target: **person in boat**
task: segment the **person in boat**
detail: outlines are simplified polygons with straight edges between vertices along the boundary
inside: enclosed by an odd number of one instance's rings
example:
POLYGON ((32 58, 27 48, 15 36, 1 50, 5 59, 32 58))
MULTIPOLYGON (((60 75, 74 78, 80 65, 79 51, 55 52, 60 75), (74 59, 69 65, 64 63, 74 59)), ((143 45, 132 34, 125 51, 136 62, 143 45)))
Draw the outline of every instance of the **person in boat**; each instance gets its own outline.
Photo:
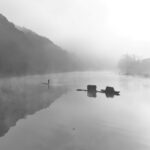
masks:
POLYGON ((50 83, 50 79, 48 79, 48 81, 41 84, 47 85, 49 89, 50 83))

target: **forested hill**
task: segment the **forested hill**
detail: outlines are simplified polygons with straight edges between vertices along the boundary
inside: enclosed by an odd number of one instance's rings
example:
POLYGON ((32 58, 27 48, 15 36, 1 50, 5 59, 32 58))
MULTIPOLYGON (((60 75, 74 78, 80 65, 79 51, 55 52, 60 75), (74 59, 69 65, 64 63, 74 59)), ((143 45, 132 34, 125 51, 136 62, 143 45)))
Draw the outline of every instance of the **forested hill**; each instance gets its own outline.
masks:
POLYGON ((52 72, 57 72, 72 71, 78 69, 79 67, 71 55, 71 54, 63 50, 48 39, 37 34, 27 29, 18 27, 12 23, 7 20, 7 18, 0 14, 0 74, 1 76, 10 75, 8 76, 15 75, 37 74, 40 74, 52 72))
POLYGON ((146 77, 150 77, 150 58, 142 59, 138 59, 136 56, 124 55, 120 61, 119 62, 119 68, 121 72, 122 73, 128 75, 138 75, 146 77))

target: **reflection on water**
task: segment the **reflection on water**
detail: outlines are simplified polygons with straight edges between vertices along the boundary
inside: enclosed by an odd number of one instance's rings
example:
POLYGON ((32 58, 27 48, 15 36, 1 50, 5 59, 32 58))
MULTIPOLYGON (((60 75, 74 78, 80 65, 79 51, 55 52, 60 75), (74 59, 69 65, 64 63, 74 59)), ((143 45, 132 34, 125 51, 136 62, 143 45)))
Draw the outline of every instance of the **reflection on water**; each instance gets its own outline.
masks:
POLYGON ((66 92, 66 89, 65 89, 61 87, 49 87, 49 88, 38 85, 35 85, 37 86, 31 84, 22 86, 16 87, 10 84, 9 86, 8 86, 4 84, 0 86, 0 137, 4 136, 12 126, 15 126, 17 121, 20 119, 24 118, 28 115, 34 114, 36 112, 51 105, 52 103, 66 92))
POLYGON ((150 150, 150 87, 150 81, 145 79, 120 76, 112 73, 94 72, 83 72, 81 73, 77 72, 73 73, 55 74, 53 76, 47 75, 47 77, 43 76, 39 79, 35 77, 24 79, 17 79, 6 81, 0 80, 0 136, 4 137, 0 138, 0 149, 5 150, 85 150, 150 150), (97 85, 97 89, 105 88, 108 85, 112 85, 121 91, 121 96, 116 96, 104 93, 88 92, 85 90, 78 92, 75 90, 80 87, 84 89, 88 84, 93 85, 97 85), (49 88, 40 84, 48 79, 51 79, 51 83, 52 87, 49 88), (108 97, 114 98, 114 101, 107 101, 108 97), (90 100, 92 96, 96 100, 90 100), (9 130, 11 126, 15 126, 10 130, 9 130), (28 117, 25 117, 30 114, 33 114, 28 117), (66 88, 63 87, 67 87, 67 94, 66 92, 66 88), (7 132, 8 133, 4 136, 3 135, 7 132))
POLYGON ((92 90, 88 91, 87 90, 87 95, 88 97, 92 97, 96 98, 97 96, 96 92, 97 93, 96 91, 90 91, 92 90))
MULTIPOLYGON (((87 96, 90 97, 96 98, 97 97, 97 93, 101 93, 100 92, 94 91, 87 91, 87 96)), ((119 96, 119 95, 114 93, 108 92, 104 92, 105 96, 108 98, 114 98, 114 96, 119 96)))
MULTIPOLYGON (((113 97, 117 94, 113 93, 110 93, 106 92, 105 95, 107 98, 115 98, 113 97)), ((119 95, 117 95, 117 96, 118 96, 119 95)))

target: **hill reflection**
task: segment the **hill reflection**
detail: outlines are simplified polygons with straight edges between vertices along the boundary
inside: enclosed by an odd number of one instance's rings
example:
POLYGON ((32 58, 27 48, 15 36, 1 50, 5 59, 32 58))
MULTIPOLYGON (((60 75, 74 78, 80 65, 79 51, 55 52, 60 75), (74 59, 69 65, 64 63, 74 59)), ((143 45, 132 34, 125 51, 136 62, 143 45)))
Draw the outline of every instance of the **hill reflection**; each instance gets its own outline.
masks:
POLYGON ((66 89, 62 87, 50 87, 48 90, 46 87, 31 85, 26 85, 18 87, 8 86, 1 86, 0 89, 0 137, 4 136, 8 131, 9 131, 10 127, 15 126, 17 121, 20 119, 24 118, 28 115, 34 114, 36 112, 42 109, 46 108, 52 104, 52 103, 66 92, 66 89))

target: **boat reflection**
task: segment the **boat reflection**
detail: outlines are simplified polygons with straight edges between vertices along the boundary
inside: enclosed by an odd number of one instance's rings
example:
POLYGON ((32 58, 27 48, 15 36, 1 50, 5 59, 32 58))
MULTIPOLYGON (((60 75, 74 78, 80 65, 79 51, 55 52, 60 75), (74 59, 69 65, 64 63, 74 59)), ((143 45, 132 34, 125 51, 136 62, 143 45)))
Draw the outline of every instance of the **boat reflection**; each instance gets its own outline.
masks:
POLYGON ((87 96, 90 97, 96 98, 97 96, 97 92, 95 91, 87 91, 87 96))
POLYGON ((115 98, 113 97, 117 94, 111 93, 105 93, 105 96, 108 98, 115 98))

